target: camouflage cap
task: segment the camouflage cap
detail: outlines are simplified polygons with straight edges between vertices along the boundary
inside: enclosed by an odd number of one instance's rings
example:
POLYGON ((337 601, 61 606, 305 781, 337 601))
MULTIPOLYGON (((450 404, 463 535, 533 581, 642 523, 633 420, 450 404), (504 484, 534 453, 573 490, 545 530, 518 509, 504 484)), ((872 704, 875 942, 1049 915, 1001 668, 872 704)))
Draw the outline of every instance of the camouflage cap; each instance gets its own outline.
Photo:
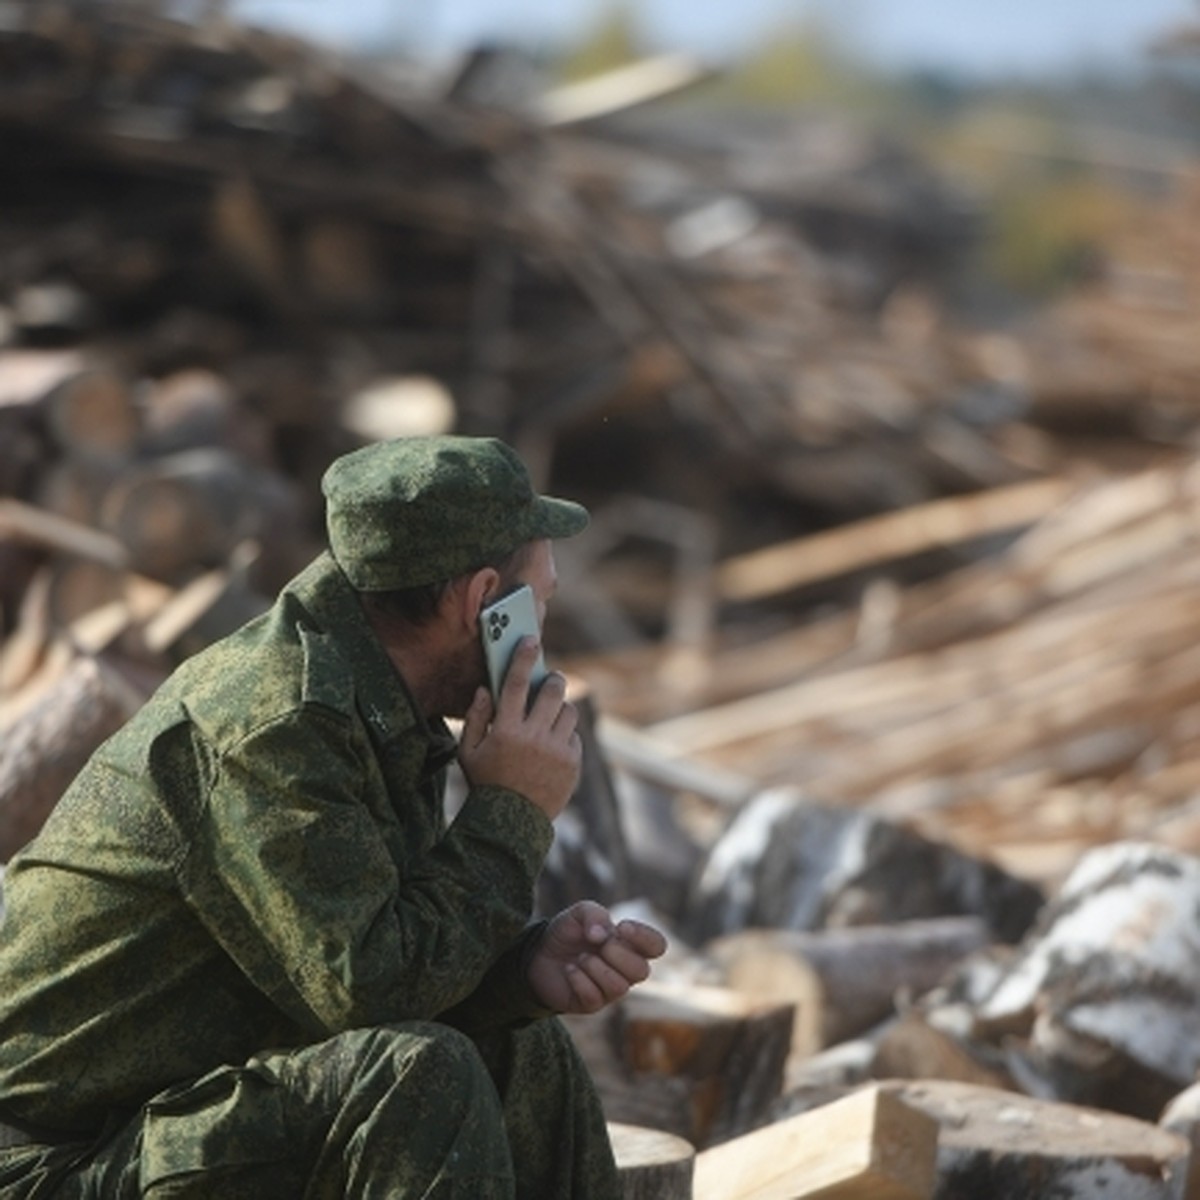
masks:
POLYGON ((359 591, 382 591, 407 588, 449 579, 510 553, 529 540, 572 536, 588 524, 587 509, 573 502, 535 494, 526 468, 513 450, 499 439, 452 436, 404 438, 371 444, 340 457, 327 469, 322 481, 330 550, 349 580, 359 591))

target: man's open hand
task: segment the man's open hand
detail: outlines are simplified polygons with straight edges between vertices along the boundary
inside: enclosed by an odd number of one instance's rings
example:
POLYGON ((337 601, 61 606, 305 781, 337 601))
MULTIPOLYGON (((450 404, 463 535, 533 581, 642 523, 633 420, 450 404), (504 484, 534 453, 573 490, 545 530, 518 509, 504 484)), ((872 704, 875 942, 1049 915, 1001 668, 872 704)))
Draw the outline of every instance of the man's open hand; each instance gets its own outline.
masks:
POLYGON ((650 972, 650 962, 664 953, 668 945, 664 936, 653 927, 634 920, 613 921, 605 907, 592 901, 580 901, 552 918, 530 963, 528 981, 539 1003, 557 1013, 593 1013, 624 996, 632 986, 645 980, 650 972))

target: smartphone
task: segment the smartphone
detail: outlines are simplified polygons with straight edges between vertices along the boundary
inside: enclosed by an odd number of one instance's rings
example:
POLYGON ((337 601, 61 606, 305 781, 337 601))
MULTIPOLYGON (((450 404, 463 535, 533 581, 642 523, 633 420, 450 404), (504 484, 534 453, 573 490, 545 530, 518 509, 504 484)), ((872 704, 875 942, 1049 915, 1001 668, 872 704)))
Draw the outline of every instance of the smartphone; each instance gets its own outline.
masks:
MULTIPOLYGON (((522 585, 480 610, 480 633, 487 666, 490 688, 494 702, 498 703, 501 687, 514 651, 522 638, 531 635, 540 638, 536 604, 532 589, 527 585, 522 585)), ((540 648, 530 679, 530 699, 547 672, 540 648)))

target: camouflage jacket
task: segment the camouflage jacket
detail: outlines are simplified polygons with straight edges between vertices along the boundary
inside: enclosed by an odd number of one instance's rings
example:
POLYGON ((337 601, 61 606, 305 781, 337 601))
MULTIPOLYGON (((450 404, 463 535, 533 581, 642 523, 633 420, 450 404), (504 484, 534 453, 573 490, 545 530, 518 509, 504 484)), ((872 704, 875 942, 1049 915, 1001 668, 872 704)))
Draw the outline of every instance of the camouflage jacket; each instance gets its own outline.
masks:
POLYGON ((426 724, 368 626, 352 589, 326 554, 288 585, 270 612, 183 664, 141 711, 91 758, 39 835, 10 865, 6 880, 8 911, 0 937, 0 1113, 61 1129, 91 1129, 113 1113, 134 1108, 159 1089, 270 1047, 302 1045, 350 1028, 434 1016, 471 1030, 533 1014, 521 967, 534 884, 552 837, 550 821, 521 796, 500 788, 474 788, 448 828, 442 809, 445 773, 456 746, 444 723, 426 724))

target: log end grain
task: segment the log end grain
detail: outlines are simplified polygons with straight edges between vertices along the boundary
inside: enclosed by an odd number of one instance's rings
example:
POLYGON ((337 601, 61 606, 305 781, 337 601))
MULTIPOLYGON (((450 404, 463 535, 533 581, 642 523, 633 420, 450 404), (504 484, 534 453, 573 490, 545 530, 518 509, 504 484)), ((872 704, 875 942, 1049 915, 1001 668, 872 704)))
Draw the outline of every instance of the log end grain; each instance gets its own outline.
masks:
POLYGON ((695 1158, 695 1148, 685 1139, 660 1130, 617 1122, 610 1122, 608 1129, 622 1186, 622 1200, 691 1200, 695 1158))

